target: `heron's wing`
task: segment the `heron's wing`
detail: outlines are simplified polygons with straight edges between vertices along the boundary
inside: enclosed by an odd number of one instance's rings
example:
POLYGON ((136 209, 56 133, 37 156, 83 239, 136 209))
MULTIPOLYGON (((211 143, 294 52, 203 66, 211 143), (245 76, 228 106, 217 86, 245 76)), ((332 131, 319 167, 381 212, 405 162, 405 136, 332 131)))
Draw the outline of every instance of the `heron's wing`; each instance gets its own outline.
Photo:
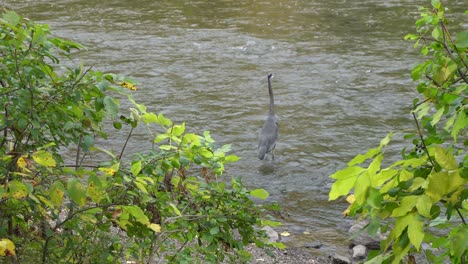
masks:
POLYGON ((275 116, 269 116, 266 121, 260 133, 260 135, 258 147, 258 155, 259 159, 263 159, 266 153, 271 152, 274 148, 276 144, 276 141, 278 137, 278 127, 275 116))

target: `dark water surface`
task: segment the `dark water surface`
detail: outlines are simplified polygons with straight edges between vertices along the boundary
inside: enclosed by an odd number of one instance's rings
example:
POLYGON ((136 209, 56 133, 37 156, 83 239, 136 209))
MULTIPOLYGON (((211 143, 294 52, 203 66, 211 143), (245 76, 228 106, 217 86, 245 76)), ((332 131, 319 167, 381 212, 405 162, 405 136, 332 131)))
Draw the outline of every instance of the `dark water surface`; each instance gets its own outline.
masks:
MULTIPOLYGON (((421 59, 412 48, 412 43, 403 41, 404 34, 414 31, 414 21, 418 16, 417 7, 430 1, 394 0, 335 1, 291 0, 235 1, 231 0, 159 1, 142 0, 128 1, 64 0, 59 1, 7 0, 3 3, 30 19, 49 24, 56 35, 84 44, 89 51, 80 55, 85 64, 100 70, 124 74, 136 78, 141 84, 135 95, 137 100, 147 105, 151 111, 161 112, 176 122, 185 122, 191 131, 209 130, 220 145, 229 143, 242 160, 228 168, 227 177, 240 175, 249 186, 268 190, 271 195, 270 199, 278 201, 284 209, 285 227, 293 236, 285 238, 289 246, 302 246, 309 242, 319 240, 324 244, 318 253, 343 252, 348 244, 342 237, 350 220, 341 218, 341 212, 348 206, 343 202, 327 203, 331 181, 327 176, 342 167, 355 155, 377 145, 388 132, 414 129, 409 113, 415 85, 410 81, 409 70, 421 59), (273 84, 280 127, 280 138, 276 148, 276 163, 262 162, 256 158, 257 135, 268 112, 268 98, 266 75, 274 72, 273 84)), ((138 140, 146 132, 142 131, 131 142, 130 152, 148 148, 146 141, 138 140)), ((464 1, 448 1, 451 6, 462 8, 464 1)))

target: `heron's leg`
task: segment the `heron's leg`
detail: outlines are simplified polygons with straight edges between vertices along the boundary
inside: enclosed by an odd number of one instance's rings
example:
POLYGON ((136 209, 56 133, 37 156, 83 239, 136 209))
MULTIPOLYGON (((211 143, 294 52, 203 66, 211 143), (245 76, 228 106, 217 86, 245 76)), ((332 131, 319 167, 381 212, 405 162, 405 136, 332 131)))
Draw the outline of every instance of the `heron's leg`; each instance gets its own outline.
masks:
POLYGON ((272 160, 274 161, 275 160, 274 156, 276 144, 273 146, 271 153, 272 155, 272 160))

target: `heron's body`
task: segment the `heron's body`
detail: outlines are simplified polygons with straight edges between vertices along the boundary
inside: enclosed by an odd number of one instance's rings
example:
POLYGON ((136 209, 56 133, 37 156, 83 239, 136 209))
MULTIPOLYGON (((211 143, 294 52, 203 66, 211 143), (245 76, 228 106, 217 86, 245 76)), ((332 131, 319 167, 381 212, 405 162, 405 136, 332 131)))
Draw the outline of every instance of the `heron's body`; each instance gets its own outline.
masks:
POLYGON ((262 129, 260 133, 258 148, 258 159, 263 160, 266 154, 271 153, 272 155, 272 159, 274 159, 274 151, 276 143, 278 136, 278 125, 276 116, 274 110, 274 100, 272 88, 271 83, 272 74, 268 74, 268 85, 270 101, 270 107, 268 116, 262 129))

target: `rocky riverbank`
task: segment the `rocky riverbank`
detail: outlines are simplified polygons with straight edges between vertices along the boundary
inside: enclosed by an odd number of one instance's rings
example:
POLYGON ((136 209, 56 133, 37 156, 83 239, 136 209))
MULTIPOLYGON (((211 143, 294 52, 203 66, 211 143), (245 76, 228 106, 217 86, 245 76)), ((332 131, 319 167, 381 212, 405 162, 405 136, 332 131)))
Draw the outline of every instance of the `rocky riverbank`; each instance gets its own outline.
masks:
MULTIPOLYGON (((254 247, 250 247, 247 249, 252 255, 252 259, 251 263, 280 263, 291 264, 295 263, 334 264, 345 264, 358 263, 365 260, 367 257, 367 253, 372 249, 378 249, 380 246, 380 241, 386 238, 386 234, 377 233, 376 237, 372 237, 361 231, 366 226, 367 222, 362 221, 354 223, 349 229, 347 233, 343 234, 346 238, 353 237, 350 241, 349 250, 349 255, 343 256, 335 254, 331 254, 327 257, 321 257, 315 256, 305 248, 289 248, 281 250, 279 249, 273 249, 270 255, 266 254, 264 250, 254 247)), ((279 235, 272 227, 263 228, 272 243, 281 240, 279 235)))

